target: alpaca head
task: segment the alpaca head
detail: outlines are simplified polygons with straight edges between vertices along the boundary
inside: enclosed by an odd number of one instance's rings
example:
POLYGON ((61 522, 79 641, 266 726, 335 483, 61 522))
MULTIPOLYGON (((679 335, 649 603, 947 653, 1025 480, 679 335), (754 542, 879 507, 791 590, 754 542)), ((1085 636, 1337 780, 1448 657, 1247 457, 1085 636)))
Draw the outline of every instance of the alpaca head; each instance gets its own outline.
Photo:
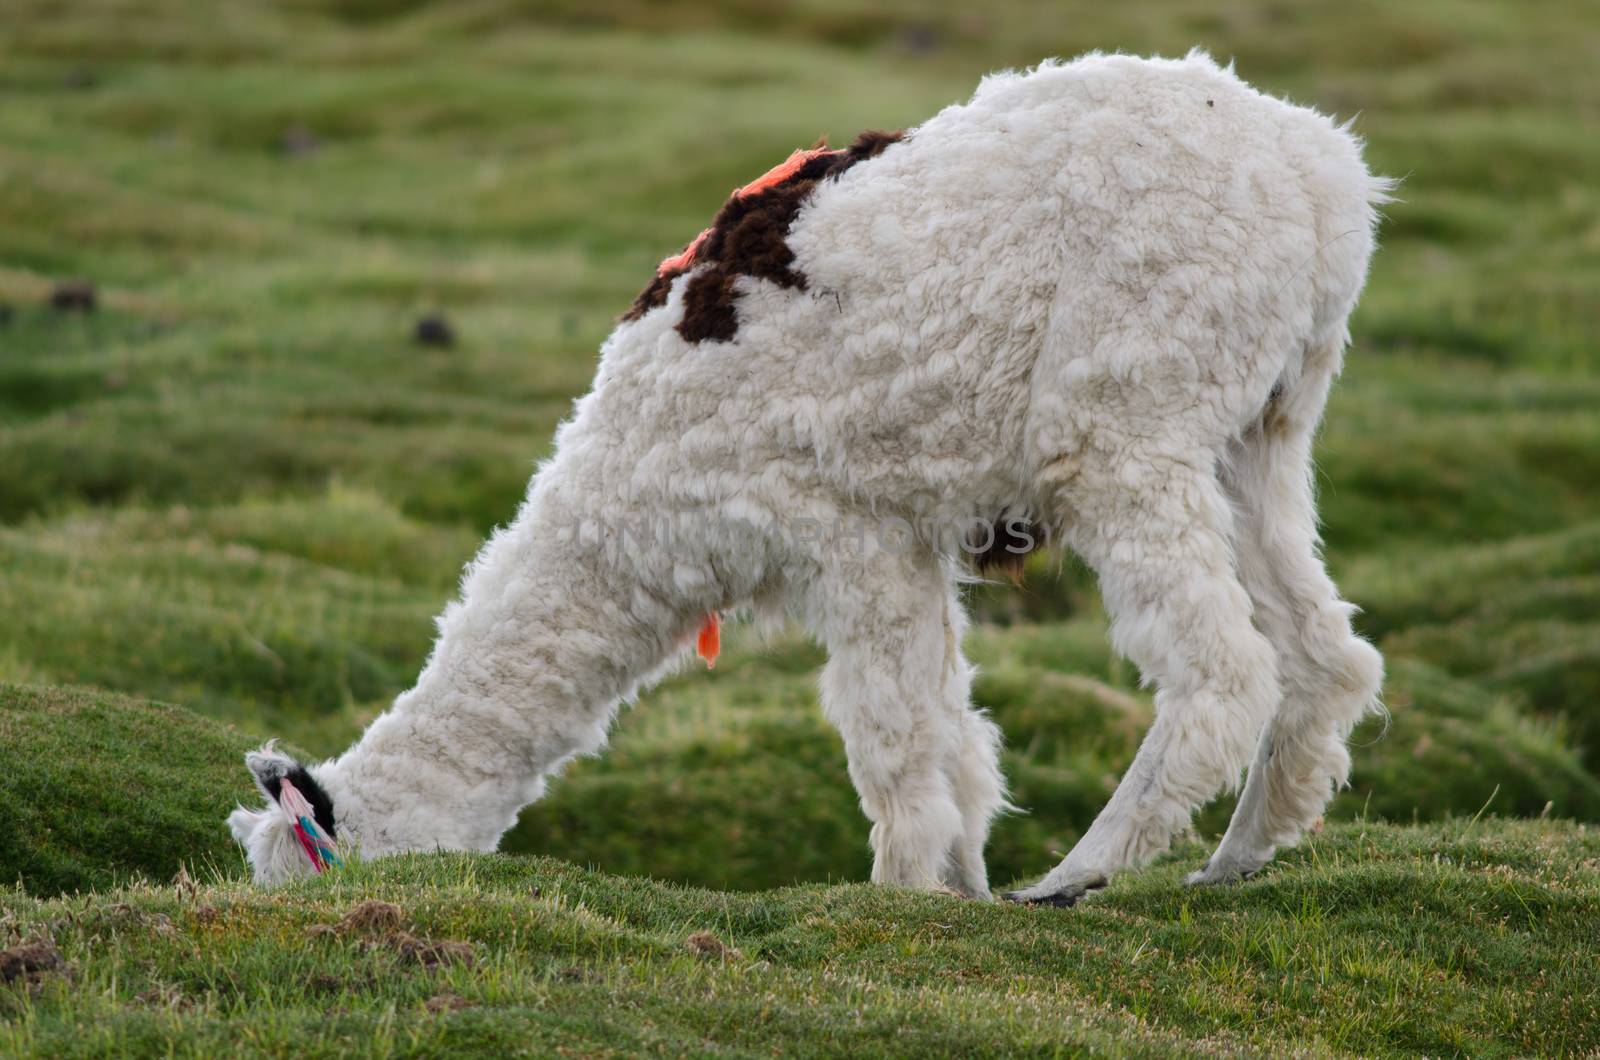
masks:
POLYGON ((305 767, 270 743, 244 756, 255 783, 267 801, 260 812, 238 807, 227 820, 235 839, 245 850, 257 883, 276 883, 320 872, 322 866, 338 858, 333 851, 336 837, 332 799, 305 767))

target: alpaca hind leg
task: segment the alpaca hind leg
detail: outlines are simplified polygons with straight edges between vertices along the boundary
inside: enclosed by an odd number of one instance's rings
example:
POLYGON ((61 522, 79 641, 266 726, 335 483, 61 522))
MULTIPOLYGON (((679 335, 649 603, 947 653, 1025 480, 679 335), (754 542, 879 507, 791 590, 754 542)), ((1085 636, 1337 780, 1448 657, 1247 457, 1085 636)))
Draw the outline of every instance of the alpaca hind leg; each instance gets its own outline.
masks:
POLYGON ((1166 849, 1173 836, 1188 826, 1193 811, 1237 780, 1279 698, 1274 650, 1252 624, 1250 601, 1234 570, 1231 512, 1214 469, 1214 451, 1193 444, 1204 432, 1170 420, 1136 432, 1139 423, 1125 423, 1115 444, 1101 444, 1077 459, 1077 471, 1062 487, 1058 504, 1072 515, 1071 543, 1095 567, 1112 621, 1112 641, 1156 687, 1156 719, 1112 798, 1068 856, 1038 884, 1007 896, 1014 900, 1069 905, 1123 869, 1140 865, 1166 849))
POLYGON ((1262 424, 1248 435, 1236 454, 1227 483, 1240 515, 1239 569, 1255 606, 1256 620, 1278 651, 1284 698, 1257 751, 1251 773, 1224 838, 1205 866, 1189 877, 1189 883, 1222 883, 1247 877, 1262 867, 1280 846, 1292 845, 1323 812, 1336 787, 1345 781, 1350 763, 1345 741, 1354 725, 1376 705, 1383 674, 1381 655, 1350 628, 1351 606, 1340 599, 1319 558, 1312 480, 1311 439, 1326 383, 1303 401, 1269 405, 1262 424))

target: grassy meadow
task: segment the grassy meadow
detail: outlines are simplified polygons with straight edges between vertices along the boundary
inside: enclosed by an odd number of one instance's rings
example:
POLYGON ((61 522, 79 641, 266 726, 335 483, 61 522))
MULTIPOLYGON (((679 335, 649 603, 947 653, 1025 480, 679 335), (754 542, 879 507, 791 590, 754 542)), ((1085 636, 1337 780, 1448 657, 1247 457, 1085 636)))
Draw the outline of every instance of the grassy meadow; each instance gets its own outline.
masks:
MULTIPOLYGON (((1600 335, 1600 3, 1184 1, 1115 5, 589 0, 7 0, 0 12, 0 888, 0 1055, 530 1052, 788 1053, 1586 1053, 1600 1046, 1600 335), (1388 721, 1357 732, 1354 775, 1321 833, 1247 885, 1199 895, 1176 885, 1227 821, 1227 804, 1201 814, 1197 838, 1156 869, 1073 911, 999 909, 865 888, 867 830, 814 694, 819 650, 795 632, 764 640, 734 628, 716 670, 685 669, 623 715, 606 756, 576 764, 506 840, 508 856, 399 859, 269 894, 250 889, 221 817, 249 788, 239 753, 272 734, 315 756, 337 752, 416 675, 460 570, 488 529, 512 516, 533 465, 593 371, 597 346, 659 261, 702 228, 728 191, 819 136, 910 124, 969 94, 984 71, 1097 48, 1172 54, 1203 45, 1257 86, 1356 120, 1375 169, 1402 178, 1317 454, 1329 563, 1389 661, 1388 721), (383 925, 315 931, 372 898, 400 907, 383 925), (417 345, 414 326, 437 311, 455 328, 453 347, 417 345), (93 283, 93 313, 52 307, 58 283, 93 283), (56 964, 31 970, 5 956, 47 939, 56 964)), ((1073 842, 1109 793, 1151 716, 1134 670, 1111 654, 1092 578, 1072 560, 1037 556, 1023 587, 974 587, 976 696, 1005 728, 1016 813, 997 824, 989 864, 997 884, 1043 871, 1073 842)))

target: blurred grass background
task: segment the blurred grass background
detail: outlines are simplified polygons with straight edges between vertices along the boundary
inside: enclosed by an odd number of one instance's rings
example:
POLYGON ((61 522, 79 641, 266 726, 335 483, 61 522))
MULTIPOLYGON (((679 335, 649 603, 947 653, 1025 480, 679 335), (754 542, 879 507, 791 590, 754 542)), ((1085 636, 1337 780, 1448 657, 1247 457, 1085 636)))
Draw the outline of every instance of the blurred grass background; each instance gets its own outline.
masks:
MULTIPOLYGON (((276 0, 7 0, 0 24, 0 682, 85 685, 178 703, 249 733, 283 735, 318 753, 335 753, 416 674, 461 566, 488 528, 509 518, 557 423, 592 375, 596 347, 658 261, 699 231, 729 189, 824 134, 841 143, 861 128, 907 126, 968 95, 984 71, 1093 48, 1176 54, 1201 44, 1261 88, 1357 121, 1375 170, 1403 178, 1318 453, 1330 564, 1390 661, 1392 726, 1359 732, 1354 783, 1334 812, 1422 820, 1478 811, 1600 818, 1600 74, 1600 3, 1466 0, 1090 4, 710 0, 276 0), (48 305, 55 284, 76 277, 97 285, 98 311, 72 314, 48 305), (416 319, 437 309, 458 331, 453 349, 421 348, 410 340, 416 319)), ((818 651, 794 634, 764 644, 735 630, 718 669, 678 676, 623 716, 606 757, 580 763, 525 818, 508 845, 628 872, 733 889, 866 875, 866 828, 813 693, 818 651)), ((1130 757, 1151 710, 1131 668, 1110 656, 1092 580, 1073 561, 1036 561, 1025 588, 975 590, 978 697, 1004 726, 1019 815, 998 825, 991 860, 997 881, 1041 870, 1085 827, 1130 757)))

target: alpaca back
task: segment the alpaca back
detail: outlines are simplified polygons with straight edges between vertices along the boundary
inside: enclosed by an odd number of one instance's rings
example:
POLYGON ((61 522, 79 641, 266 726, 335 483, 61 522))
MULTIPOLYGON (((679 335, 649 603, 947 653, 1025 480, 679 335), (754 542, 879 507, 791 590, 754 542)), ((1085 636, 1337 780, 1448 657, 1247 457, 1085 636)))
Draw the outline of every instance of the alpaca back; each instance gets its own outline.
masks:
POLYGON ((1384 186, 1367 175, 1354 138, 1317 113, 1262 95, 1197 53, 1179 61, 1101 55, 987 78, 975 94, 810 188, 783 220, 784 274, 734 275, 725 283, 732 328, 713 339, 692 328, 694 268, 666 283, 657 306, 622 324, 607 343, 595 389, 563 444, 580 445, 585 415, 602 431, 621 421, 635 426, 628 442, 604 446, 609 469, 641 503, 716 499, 733 483, 750 499, 753 478, 781 481, 792 492, 804 483, 914 518, 952 519, 1028 505, 1039 463, 1071 445, 1070 422, 1097 401, 1096 378, 1147 371, 1180 391, 1203 379, 1219 387, 1255 386, 1308 344, 1325 347, 1360 289, 1372 247, 1372 209, 1384 186), (1122 321, 1142 317, 1158 323, 1147 363, 1106 361, 1107 337, 1122 321))

